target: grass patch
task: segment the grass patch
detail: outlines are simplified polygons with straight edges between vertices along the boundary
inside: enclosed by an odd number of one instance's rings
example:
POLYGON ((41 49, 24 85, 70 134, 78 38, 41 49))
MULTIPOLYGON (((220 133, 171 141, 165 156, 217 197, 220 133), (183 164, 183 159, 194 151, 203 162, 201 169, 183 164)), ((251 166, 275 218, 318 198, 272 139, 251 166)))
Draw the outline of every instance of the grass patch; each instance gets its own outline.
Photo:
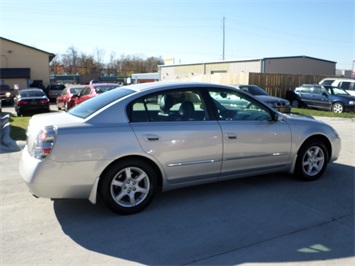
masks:
POLYGON ((299 114, 311 116, 330 117, 339 118, 355 118, 355 113, 350 113, 344 112, 340 114, 337 114, 333 112, 329 111, 323 111, 311 109, 296 108, 292 108, 291 112, 297 114, 299 114))
POLYGON ((10 135, 13 140, 26 140, 26 130, 28 126, 29 121, 31 117, 29 116, 19 117, 11 115, 10 116, 10 135))

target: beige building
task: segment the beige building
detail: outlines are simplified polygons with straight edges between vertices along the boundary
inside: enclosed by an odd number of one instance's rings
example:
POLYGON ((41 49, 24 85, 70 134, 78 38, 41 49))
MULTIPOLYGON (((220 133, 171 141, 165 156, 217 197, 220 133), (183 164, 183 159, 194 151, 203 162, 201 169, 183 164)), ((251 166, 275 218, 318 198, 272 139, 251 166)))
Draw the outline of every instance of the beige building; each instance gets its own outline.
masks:
POLYGON ((49 63, 55 56, 55 54, 51 53, 32 47, 7 39, 0 37, 0 80, 1 84, 6 84, 13 88, 17 85, 19 89, 22 89, 28 87, 32 84, 42 84, 46 86, 50 83, 49 63))
POLYGON ((203 81, 229 84, 248 83, 249 73, 276 74, 301 75, 311 75, 334 76, 336 73, 336 62, 316 58, 305 56, 293 56, 291 57, 278 57, 257 59, 245 60, 223 61, 201 63, 168 65, 163 65, 159 66, 160 80, 165 81, 178 80, 185 81, 189 80, 194 81, 203 81))

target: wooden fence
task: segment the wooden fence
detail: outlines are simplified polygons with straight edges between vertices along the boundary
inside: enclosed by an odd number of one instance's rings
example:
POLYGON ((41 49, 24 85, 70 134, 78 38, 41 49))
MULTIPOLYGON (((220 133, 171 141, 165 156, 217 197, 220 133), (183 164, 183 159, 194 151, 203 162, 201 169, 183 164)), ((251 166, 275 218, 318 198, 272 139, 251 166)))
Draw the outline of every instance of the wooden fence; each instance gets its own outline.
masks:
POLYGON ((298 86, 304 84, 316 84, 322 79, 330 76, 312 75, 304 75, 282 74, 249 73, 240 72, 242 73, 218 73, 205 75, 178 77, 169 80, 182 81, 186 81, 207 82, 227 85, 238 84, 252 84, 257 85, 265 89, 270 95, 283 98, 286 98, 286 91, 292 90, 298 86))
POLYGON ((286 91, 295 89, 298 86, 305 84, 316 84, 322 79, 329 76, 311 75, 303 75, 281 74, 273 74, 253 73, 249 73, 249 84, 254 84, 259 86, 265 89, 269 94, 277 97, 286 98, 286 91))

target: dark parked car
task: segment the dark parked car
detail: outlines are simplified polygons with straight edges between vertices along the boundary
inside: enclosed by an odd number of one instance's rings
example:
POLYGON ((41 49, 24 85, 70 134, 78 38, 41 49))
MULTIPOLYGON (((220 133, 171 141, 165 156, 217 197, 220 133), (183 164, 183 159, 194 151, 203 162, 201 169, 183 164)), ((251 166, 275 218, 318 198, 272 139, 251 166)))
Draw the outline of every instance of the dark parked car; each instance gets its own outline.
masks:
POLYGON ((304 84, 291 91, 287 92, 287 97, 293 107, 300 108, 304 107, 336 112, 337 113, 341 113, 345 111, 354 112, 355 98, 354 96, 352 96, 343 89, 330 86, 326 85, 324 86, 316 84, 304 84))
POLYGON ((28 125, 26 146, 23 150, 19 165, 20 174, 32 193, 38 197, 45 197, 54 199, 69 198, 89 199, 92 203, 96 203, 99 196, 112 211, 121 214, 130 214, 138 212, 147 207, 158 192, 217 181, 281 172, 293 173, 302 180, 315 180, 321 177, 329 163, 335 161, 340 153, 341 141, 336 131, 326 123, 305 117, 282 114, 250 94, 232 87, 209 83, 173 82, 153 82, 139 84, 113 89, 78 105, 66 112, 58 112, 33 116, 28 125))
POLYGON ((269 95, 265 90, 258 86, 254 85, 234 85, 238 88, 256 97, 260 100, 266 103, 270 106, 276 109, 281 112, 286 113, 290 113, 291 111, 291 106, 289 101, 285 99, 272 96, 269 95))
POLYGON ((14 97, 16 96, 16 92, 15 90, 10 88, 9 85, 3 84, 4 85, 0 85, 0 99, 2 100, 2 104, 13 104, 14 102, 14 97))
POLYGON ((291 103, 292 107, 299 108, 311 108, 323 110, 330 111, 332 106, 331 101, 321 94, 325 92, 325 88, 320 85, 304 84, 291 91, 287 91, 286 97, 291 103))
POLYGON ((349 112, 355 112, 355 96, 354 96, 350 94, 344 89, 343 88, 326 85, 322 85, 327 91, 328 94, 323 94, 331 100, 332 104, 332 111, 336 113, 349 112))
POLYGON ((48 98, 42 89, 34 88, 28 88, 30 89, 26 89, 20 90, 19 94, 15 98, 14 104, 15 110, 18 116, 20 116, 26 114, 33 114, 45 112, 50 112, 50 107, 48 98))
POLYGON ((45 91, 49 99, 53 101, 62 93, 63 89, 65 89, 65 85, 64 84, 56 83, 51 83, 51 84, 47 86, 46 91, 45 91))
POLYGON ((100 94, 115 88, 119 87, 119 84, 113 83, 92 83, 94 84, 87 85, 81 90, 79 94, 76 98, 75 101, 75 105, 77 105, 83 102, 100 94))
POLYGON ((63 110, 67 111, 75 105, 75 98, 77 97, 84 86, 85 85, 72 85, 67 87, 62 91, 61 95, 56 98, 56 103, 58 110, 65 109, 63 110))

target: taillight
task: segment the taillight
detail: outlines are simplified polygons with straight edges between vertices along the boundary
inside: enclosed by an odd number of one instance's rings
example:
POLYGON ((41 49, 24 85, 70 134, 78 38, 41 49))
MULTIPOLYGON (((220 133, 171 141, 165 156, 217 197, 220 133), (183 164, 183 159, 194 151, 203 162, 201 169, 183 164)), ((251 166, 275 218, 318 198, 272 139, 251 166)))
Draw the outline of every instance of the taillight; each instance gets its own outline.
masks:
POLYGON ((53 126, 49 126, 42 129, 39 131, 33 144, 32 149, 29 153, 34 157, 38 159, 43 159, 47 157, 50 153, 54 144, 57 133, 57 129, 53 126))
POLYGON ((18 101, 17 104, 20 105, 26 105, 29 103, 26 101, 18 101))
POLYGON ((43 99, 45 100, 40 100, 40 102, 41 104, 45 104, 49 103, 49 100, 43 99))

